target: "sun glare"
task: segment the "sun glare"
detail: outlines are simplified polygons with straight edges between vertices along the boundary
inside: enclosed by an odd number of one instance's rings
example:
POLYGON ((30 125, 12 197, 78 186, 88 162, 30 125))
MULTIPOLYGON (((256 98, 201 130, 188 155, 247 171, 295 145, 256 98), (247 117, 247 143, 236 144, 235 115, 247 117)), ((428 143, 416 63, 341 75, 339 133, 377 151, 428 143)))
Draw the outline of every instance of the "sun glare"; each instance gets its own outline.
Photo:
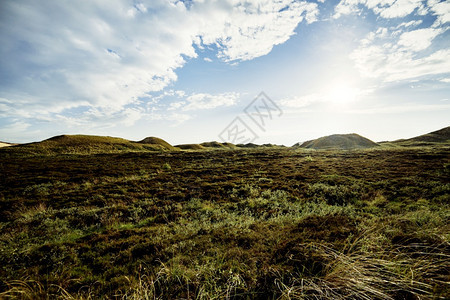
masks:
POLYGON ((327 100, 332 103, 341 105, 343 104, 347 104, 351 102, 355 101, 358 95, 358 89, 352 87, 344 84, 339 84, 332 86, 327 94, 327 100))

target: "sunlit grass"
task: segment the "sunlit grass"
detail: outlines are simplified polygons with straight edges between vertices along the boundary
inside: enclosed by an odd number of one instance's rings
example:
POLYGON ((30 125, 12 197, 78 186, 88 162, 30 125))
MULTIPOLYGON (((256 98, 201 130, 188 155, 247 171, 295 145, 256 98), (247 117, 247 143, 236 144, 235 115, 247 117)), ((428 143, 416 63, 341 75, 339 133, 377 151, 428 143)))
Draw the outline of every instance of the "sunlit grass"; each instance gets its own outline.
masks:
POLYGON ((352 299, 445 298, 449 292, 448 276, 449 258, 449 186, 447 182, 449 152, 446 148, 439 150, 314 151, 282 150, 278 149, 245 151, 193 152, 64 156, 9 157, 1 162, 2 171, 9 175, 3 179, 0 193, 2 221, 0 227, 1 298, 44 299, 96 299, 102 297, 125 299, 267 299, 352 299))

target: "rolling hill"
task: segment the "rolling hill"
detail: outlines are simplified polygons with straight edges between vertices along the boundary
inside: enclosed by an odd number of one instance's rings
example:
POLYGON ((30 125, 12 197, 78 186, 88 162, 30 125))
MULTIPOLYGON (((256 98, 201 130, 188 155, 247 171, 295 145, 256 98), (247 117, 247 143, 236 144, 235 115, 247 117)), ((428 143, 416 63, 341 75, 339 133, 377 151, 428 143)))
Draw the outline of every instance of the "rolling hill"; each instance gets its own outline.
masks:
POLYGON ((311 149, 340 149, 345 150, 358 149, 378 147, 378 144, 368 139, 357 134, 336 134, 328 136, 318 138, 318 139, 311 140, 301 143, 303 144, 298 143, 293 147, 297 147, 311 149))
POLYGON ((445 143, 446 144, 450 144, 450 126, 448 127, 415 137, 407 139, 402 139, 391 142, 393 144, 404 146, 419 146, 426 145, 441 144, 445 143))
MULTIPOLYGON (((59 135, 40 142, 36 142, 25 144, 16 144, 0 142, 0 147, 4 151, 8 152, 13 151, 19 154, 90 154, 115 152, 164 151, 197 150, 211 150, 220 149, 224 150, 248 148, 274 148, 282 146, 270 144, 257 145, 252 143, 235 145, 231 143, 222 143, 215 141, 198 144, 184 144, 173 146, 161 138, 153 137, 147 137, 139 141, 132 141, 117 137, 84 135, 59 135)), ((350 134, 335 134, 322 137, 293 145, 294 148, 315 149, 339 149, 344 150, 373 148, 381 145, 385 147, 401 147, 442 145, 446 145, 450 144, 450 126, 432 132, 408 139, 402 139, 390 142, 384 142, 376 143, 366 138, 354 133, 350 134)))
POLYGON ((167 142, 160 138, 154 137, 147 137, 142 140, 138 142, 137 143, 141 144, 157 146, 161 147, 161 149, 170 150, 178 150, 177 148, 171 145, 167 142))
POLYGON ((183 150, 204 150, 207 149, 203 146, 199 144, 181 144, 174 147, 176 147, 183 150))
POLYGON ((236 148, 236 146, 234 144, 230 143, 222 143, 215 141, 211 141, 213 142, 206 142, 199 144, 202 146, 207 148, 224 149, 229 149, 236 148))
POLYGON ((204 150, 225 149, 235 149, 236 145, 227 142, 223 143, 217 142, 218 141, 214 141, 210 142, 204 142, 200 144, 182 144, 174 146, 176 147, 183 150, 204 150))
POLYGON ((157 137, 152 143, 143 143, 133 142, 122 138, 103 136, 81 135, 59 135, 43 141, 25 144, 14 147, 14 152, 26 154, 50 154, 54 153, 67 154, 87 154, 104 153, 126 151, 159 151, 176 150, 174 147, 162 140, 156 142, 157 137))

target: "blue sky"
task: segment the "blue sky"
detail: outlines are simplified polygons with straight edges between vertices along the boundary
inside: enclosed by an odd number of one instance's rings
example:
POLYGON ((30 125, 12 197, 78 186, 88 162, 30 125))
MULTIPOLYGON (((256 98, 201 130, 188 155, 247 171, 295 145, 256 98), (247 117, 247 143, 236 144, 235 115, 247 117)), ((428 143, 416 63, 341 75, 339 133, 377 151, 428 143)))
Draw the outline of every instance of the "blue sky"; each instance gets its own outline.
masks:
POLYGON ((220 140, 222 131, 234 128, 236 117, 254 133, 254 143, 275 143, 288 145, 329 134, 355 132, 377 141, 411 137, 450 125, 450 2, 435 0, 336 0, 308 1, 286 0, 200 0, 186 1, 164 0, 140 1, 15 1, 5 0, 0 2, 0 141, 27 142, 41 140, 60 134, 87 134, 117 136, 137 141, 147 136, 158 136, 173 144, 220 140), (261 103, 268 103, 283 113, 265 111, 261 103), (263 91, 268 99, 255 98, 263 91), (264 121, 264 126, 258 126, 258 120, 264 121))

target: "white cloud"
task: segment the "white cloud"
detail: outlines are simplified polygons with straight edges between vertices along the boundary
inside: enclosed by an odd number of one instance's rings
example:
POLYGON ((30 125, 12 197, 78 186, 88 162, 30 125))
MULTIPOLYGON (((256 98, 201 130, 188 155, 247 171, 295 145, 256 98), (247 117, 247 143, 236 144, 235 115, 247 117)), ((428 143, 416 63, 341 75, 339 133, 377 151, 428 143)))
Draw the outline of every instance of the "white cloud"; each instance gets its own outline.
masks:
POLYGON ((3 127, 0 131, 0 133, 7 133, 11 131, 24 131, 28 129, 31 125, 30 124, 23 121, 16 120, 15 122, 7 126, 3 127))
POLYGON ((432 41, 435 37, 444 31, 440 29, 428 28, 420 29, 403 33, 400 37, 398 44, 402 46, 409 51, 419 51, 427 49, 431 45, 432 41))
POLYGON ((33 129, 30 124, 25 121, 15 119, 9 124, 0 127, 0 133, 1 141, 6 142, 10 142, 14 143, 21 142, 17 137, 20 135, 22 138, 22 140, 31 140, 35 139, 39 132, 33 129))
POLYGON ((417 9, 423 13, 425 12, 425 8, 422 3, 422 0, 342 0, 335 8, 334 18, 338 18, 342 16, 354 13, 358 13, 361 9, 362 6, 372 9, 374 13, 384 18, 395 18, 404 17, 412 13, 417 9))
POLYGON ((162 94, 155 97, 152 99, 158 99, 160 108, 164 106, 165 98, 176 99, 176 100, 170 103, 167 108, 168 111, 187 111, 200 110, 213 109, 219 107, 223 107, 235 105, 241 94, 236 92, 230 92, 213 94, 207 93, 192 93, 188 95, 183 91, 178 91, 170 90, 168 91, 164 91, 162 94))
POLYGON ((189 96, 183 101, 171 103, 170 108, 171 110, 176 109, 181 109, 184 111, 212 109, 223 106, 231 106, 235 104, 240 95, 239 93, 229 92, 231 93, 223 93, 214 95, 206 93, 196 93, 189 96))
POLYGON ((123 124, 128 127, 134 125, 137 121, 141 119, 143 114, 141 109, 133 108, 126 108, 124 111, 124 119, 120 122, 123 124))
POLYGON ((448 50, 443 43, 433 48, 434 39, 446 32, 450 27, 441 26, 450 20, 450 3, 446 1, 431 0, 427 2, 422 0, 342 0, 335 8, 335 18, 348 14, 359 13, 365 8, 371 10, 381 18, 387 19, 402 18, 414 14, 415 20, 404 21, 395 26, 387 27, 381 27, 368 34, 360 43, 359 47, 352 52, 351 57, 359 70, 364 76, 379 78, 384 81, 410 80, 418 77, 449 73, 448 50), (423 23, 425 14, 428 18, 427 22, 434 14, 437 20, 431 26, 423 23), (420 24, 422 28, 416 29, 420 24))
POLYGON ((207 57, 206 58, 205 56, 204 61, 208 62, 212 62, 212 59, 207 57))
POLYGON ((450 2, 446 1, 440 2, 437 0, 429 0, 428 3, 430 9, 433 13, 433 14, 437 16, 437 20, 433 26, 437 26, 450 22, 450 2))
POLYGON ((312 94, 300 96, 295 96, 282 99, 279 102, 280 105, 284 107, 293 108, 301 108, 306 107, 314 103, 324 101, 324 95, 320 93, 312 93, 312 94))
POLYGON ((187 114, 179 113, 172 113, 162 117, 166 120, 172 121, 173 123, 169 126, 174 127, 175 127, 193 118, 192 117, 192 116, 187 114))
MULTIPOLYGON (((375 12, 384 18, 395 18, 404 17, 412 13, 415 9, 419 9, 423 7, 422 0, 398 0, 394 2, 392 1, 384 1, 382 0, 378 5, 373 8, 375 12)), ((369 3, 371 1, 366 1, 369 3)))
POLYGON ((357 13, 359 11, 358 4, 361 2, 358 0, 343 0, 339 2, 339 3, 335 8, 334 14, 333 17, 335 18, 339 18, 344 15, 348 15, 353 13, 357 13))
POLYGON ((200 19, 203 21, 201 35, 204 44, 216 44, 219 48, 219 57, 226 61, 245 60, 250 60, 269 53, 275 45, 281 44, 288 40, 290 36, 294 34, 294 30, 300 22, 304 20, 308 23, 316 22, 319 13, 317 4, 304 1, 286 0, 279 1, 263 0, 254 0, 250 1, 231 1, 238 5, 225 9, 217 9, 217 2, 212 9, 210 3, 197 9, 203 13, 207 10, 209 17, 208 19, 200 19), (211 24, 211 19, 217 20, 211 24))
POLYGON ((404 28, 411 27, 415 27, 421 24, 422 24, 423 21, 421 20, 411 20, 413 21, 405 22, 404 22, 400 24, 395 28, 397 28, 406 27, 404 28))
POLYGON ((378 78, 386 82, 404 80, 410 80, 425 76, 449 73, 450 67, 450 49, 433 49, 432 45, 433 39, 447 31, 442 28, 423 28, 404 32, 392 31, 389 29, 386 33, 384 27, 383 31, 379 29, 374 32, 369 33, 365 39, 361 40, 359 47, 351 53, 350 58, 354 61, 357 68, 363 76, 368 77, 378 78))
POLYGON ((188 59, 198 57, 193 44, 201 48, 208 45, 215 45, 218 49, 217 56, 225 61, 249 60, 270 52, 274 46, 285 42, 292 35, 299 22, 310 23, 316 21, 318 13, 317 4, 293 0, 282 0, 275 2, 267 0, 224 1, 206 0, 193 1, 187 6, 181 1, 152 0, 144 1, 98 0, 92 1, 58 2, 26 0, 19 1, 5 0, 1 6, 0 31, 0 96, 13 102, 12 111, 34 114, 44 112, 56 112, 79 106, 103 108, 117 112, 153 91, 159 91, 177 79, 176 69, 182 67, 188 59))
POLYGON ((175 110, 179 109, 185 105, 186 105, 186 101, 177 101, 179 102, 175 102, 171 103, 168 109, 169 110, 175 110))

